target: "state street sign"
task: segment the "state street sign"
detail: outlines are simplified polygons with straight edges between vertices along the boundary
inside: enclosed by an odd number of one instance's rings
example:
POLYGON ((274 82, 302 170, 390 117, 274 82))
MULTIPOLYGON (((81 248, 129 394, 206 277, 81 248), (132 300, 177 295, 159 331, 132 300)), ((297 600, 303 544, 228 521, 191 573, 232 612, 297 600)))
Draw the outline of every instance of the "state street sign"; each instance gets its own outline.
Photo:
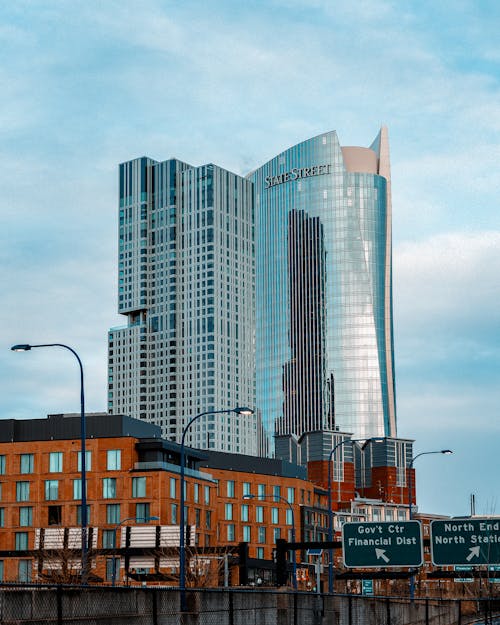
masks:
POLYGON ((421 532, 421 525, 419 521, 403 521, 401 522, 371 522, 361 523, 347 522, 342 527, 342 538, 344 561, 345 566, 351 568, 371 568, 413 566, 420 566, 423 562, 423 556, 421 532))
POLYGON ((437 566, 446 565, 477 565, 500 564, 500 518, 473 518, 469 519, 451 519, 447 521, 432 521, 430 527, 431 556, 433 564, 437 566))

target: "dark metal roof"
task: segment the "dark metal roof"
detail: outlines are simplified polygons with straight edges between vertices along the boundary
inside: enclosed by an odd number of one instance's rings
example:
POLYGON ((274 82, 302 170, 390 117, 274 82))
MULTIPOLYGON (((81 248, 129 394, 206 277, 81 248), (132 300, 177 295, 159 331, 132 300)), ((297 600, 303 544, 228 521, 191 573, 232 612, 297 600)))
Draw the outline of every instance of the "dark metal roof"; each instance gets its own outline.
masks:
POLYGON ((300 466, 290 463, 285 460, 251 456, 240 454, 234 454, 207 450, 203 450, 208 459, 199 463, 198 468, 208 468, 229 470, 260 474, 302 479, 307 480, 307 472, 305 467, 300 466))

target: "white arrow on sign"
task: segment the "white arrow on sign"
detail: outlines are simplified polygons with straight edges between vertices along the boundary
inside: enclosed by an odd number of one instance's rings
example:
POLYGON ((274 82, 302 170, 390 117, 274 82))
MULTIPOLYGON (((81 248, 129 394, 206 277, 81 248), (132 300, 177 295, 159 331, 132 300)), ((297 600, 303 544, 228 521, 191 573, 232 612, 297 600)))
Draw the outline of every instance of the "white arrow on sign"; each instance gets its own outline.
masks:
POLYGON ((381 559, 385 561, 387 563, 389 562, 389 558, 385 555, 385 550, 380 550, 382 549, 375 548, 375 552, 376 556, 377 559, 381 559))
POLYGON ((480 553, 480 548, 479 546, 475 546, 477 547, 470 548, 470 552, 468 556, 466 558, 467 561, 469 561, 474 557, 479 557, 480 553))

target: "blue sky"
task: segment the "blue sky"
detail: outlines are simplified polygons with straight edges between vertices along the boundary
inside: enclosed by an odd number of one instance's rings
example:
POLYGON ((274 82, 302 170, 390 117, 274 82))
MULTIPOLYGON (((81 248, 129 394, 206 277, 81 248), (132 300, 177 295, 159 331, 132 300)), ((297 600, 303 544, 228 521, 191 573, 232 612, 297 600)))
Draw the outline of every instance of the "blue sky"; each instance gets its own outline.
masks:
POLYGON ((500 6, 494 0, 412 1, 361 0, 234 2, 20 1, 0 6, 0 178, 2 322, 0 326, 0 418, 40 418, 49 413, 78 411, 78 373, 69 354, 50 349, 15 355, 8 350, 14 342, 65 342, 75 347, 84 361, 88 410, 106 409, 106 331, 121 322, 116 312, 117 163, 144 154, 161 160, 174 156, 196 165, 211 162, 243 174, 295 143, 334 128, 343 145, 369 145, 383 123, 389 126, 393 180, 394 297, 398 435, 415 439, 415 453, 450 447, 454 456, 424 456, 416 462, 419 506, 423 511, 456 515, 469 513, 469 494, 475 493, 478 514, 500 514, 500 280, 500 48, 498 41, 500 6))

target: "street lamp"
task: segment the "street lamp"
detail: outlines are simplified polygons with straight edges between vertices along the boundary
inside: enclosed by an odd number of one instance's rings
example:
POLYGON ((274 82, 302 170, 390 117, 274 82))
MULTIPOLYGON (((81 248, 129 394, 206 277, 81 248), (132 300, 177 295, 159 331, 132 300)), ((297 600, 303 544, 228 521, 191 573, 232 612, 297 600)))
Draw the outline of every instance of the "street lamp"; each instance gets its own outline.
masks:
POLYGON ((191 418, 184 428, 182 433, 180 453, 180 530, 179 553, 179 577, 180 599, 180 606, 182 612, 186 611, 186 582, 185 559, 185 513, 184 509, 185 503, 185 496, 184 492, 185 484, 185 440, 186 434, 192 424, 203 416, 228 413, 235 413, 244 416, 248 416, 253 415, 254 411, 250 408, 246 407, 236 407, 236 408, 221 410, 213 410, 202 412, 191 418))
MULTIPOLYGON (((274 494, 264 494, 256 496, 252 494, 243 495, 243 499, 247 500, 252 499, 260 499, 269 498, 278 499, 286 503, 289 508, 291 513, 292 527, 292 542, 295 542, 296 537, 295 530, 295 522, 294 511, 292 505, 288 500, 288 499, 280 495, 274 494)), ((293 577, 292 581, 294 590, 297 590, 297 577, 296 556, 296 552, 294 548, 292 551, 292 563, 293 577)))
MULTIPOLYGON (((348 443, 363 442, 363 450, 370 442, 381 442, 385 439, 382 437, 373 437, 368 439, 355 439, 347 438, 334 445, 329 454, 328 463, 328 503, 329 525, 329 529, 328 534, 329 538, 329 542, 333 542, 333 519, 332 474, 332 462, 335 451, 340 447, 348 443)), ((329 594, 333 594, 334 590, 333 571, 333 549, 329 548, 329 555, 328 579, 329 587, 329 594)))
POLYGON ((116 577, 116 550, 117 536, 117 532, 121 525, 130 520, 134 520, 137 522, 147 522, 159 520, 159 516, 148 516, 146 517, 129 517, 124 519, 114 527, 113 532, 113 547, 114 549, 112 561, 112 586, 115 587, 116 577))
POLYGON ((82 533, 81 540, 82 544, 81 565, 81 583, 86 585, 88 576, 87 565, 87 499, 86 476, 86 426, 85 413, 84 390, 84 380, 82 363, 76 351, 67 345, 58 343, 51 344, 40 344, 36 345, 22 344, 18 344, 11 347, 11 351, 20 352, 30 351, 32 348, 47 347, 60 347, 69 351, 74 355, 78 362, 80 371, 80 416, 81 438, 81 505, 81 525, 82 533))
MULTIPOLYGON (((410 461, 409 468, 409 477, 408 481, 409 489, 408 498, 409 502, 408 506, 409 510, 409 520, 412 520, 413 496, 413 469, 414 463, 419 457, 424 455, 439 454, 443 454, 448 455, 453 454, 453 451, 448 449, 441 450, 422 452, 413 457, 410 461)), ((415 586, 415 577, 413 574, 410 578, 410 599, 412 602, 414 598, 415 586)))

